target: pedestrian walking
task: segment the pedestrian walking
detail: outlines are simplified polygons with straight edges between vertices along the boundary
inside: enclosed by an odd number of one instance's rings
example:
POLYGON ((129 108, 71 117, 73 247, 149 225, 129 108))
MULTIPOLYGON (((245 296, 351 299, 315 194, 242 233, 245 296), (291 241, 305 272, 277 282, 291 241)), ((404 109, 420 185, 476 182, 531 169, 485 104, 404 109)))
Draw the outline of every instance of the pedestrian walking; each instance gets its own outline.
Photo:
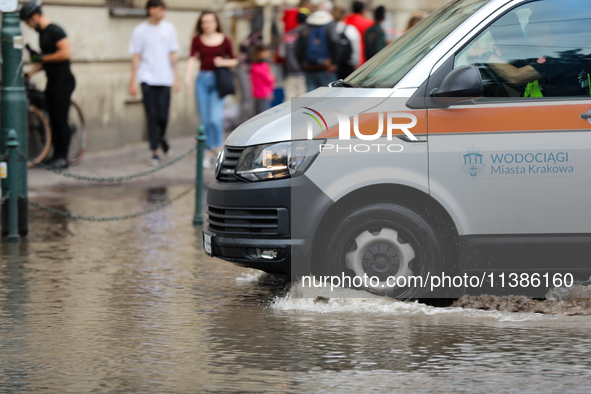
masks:
POLYGON ((281 54, 285 60, 284 69, 285 77, 284 81, 285 101, 288 101, 295 97, 302 95, 306 93, 306 86, 304 73, 300 65, 296 56, 295 49, 296 42, 300 34, 305 27, 305 22, 308 16, 304 13, 300 12, 297 15, 297 21, 298 25, 290 30, 285 32, 280 48, 281 54))
POLYGON ((386 11, 384 6, 380 6, 375 9, 374 14, 374 25, 369 28, 366 32, 364 37, 365 55, 367 60, 369 59, 381 50, 386 46, 386 36, 381 24, 385 19, 385 11, 386 11))
POLYGON ((50 19, 42 13, 42 3, 38 0, 34 0, 23 5, 20 11, 20 19, 39 33, 39 46, 42 53, 32 52, 31 60, 36 64, 24 75, 26 81, 38 71, 45 70, 47 81, 45 92, 46 107, 49 115, 52 133, 53 157, 48 163, 51 167, 60 168, 68 168, 68 155, 72 131, 68 123, 68 116, 72 94, 76 86, 76 82, 70 67, 70 61, 72 54, 70 41, 63 29, 57 25, 52 23, 50 19))
POLYGON ((307 92, 322 86, 326 86, 331 82, 337 79, 336 73, 339 54, 338 47, 338 36, 336 32, 334 19, 331 13, 334 5, 329 1, 323 0, 315 6, 315 11, 306 19, 306 26, 299 36, 296 42, 296 56, 301 65, 305 75, 307 92))
MULTIPOLYGON (((360 37, 364 37, 366 30, 371 27, 374 23, 370 20, 364 17, 365 9, 365 4, 360 1, 355 1, 352 6, 352 14, 345 17, 344 21, 347 25, 351 25, 355 26, 359 33, 360 37)), ((361 57, 360 64, 362 64, 366 61, 365 54, 365 45, 363 39, 361 41, 361 57)))
POLYGON ((129 46, 129 52, 133 55, 132 62, 132 72, 129 87, 129 92, 134 98, 137 94, 136 79, 140 83, 148 127, 148 133, 152 155, 150 163, 155 166, 160 163, 159 146, 165 155, 170 154, 170 147, 167 140, 166 131, 168 123, 171 92, 171 87, 176 94, 180 89, 180 82, 177 70, 177 54, 179 47, 175 28, 172 24, 164 20, 166 13, 166 5, 163 0, 148 0, 146 7, 148 14, 148 18, 134 29, 129 46))
POLYGON ((223 137, 224 131, 222 126, 224 102, 224 97, 219 95, 218 88, 222 85, 232 81, 217 81, 215 68, 225 67, 232 68, 237 66, 238 61, 235 57, 230 40, 223 33, 217 14, 210 11, 203 11, 197 20, 185 77, 185 84, 191 88, 191 79, 198 55, 200 62, 200 70, 195 85, 195 92, 200 119, 206 130, 208 152, 204 158, 204 166, 209 169, 213 164, 214 154, 220 153, 223 143, 223 137))
POLYGON ((275 85, 275 78, 269 64, 271 53, 268 46, 263 44, 259 44, 255 47, 253 61, 250 72, 252 91, 252 95, 255 100, 255 115, 263 112, 270 108, 270 104, 273 98, 273 94, 275 85))
POLYGON ((239 124, 244 123, 254 115, 254 109, 252 101, 252 93, 250 77, 250 69, 252 61, 252 54, 255 46, 263 42, 262 30, 257 28, 250 33, 239 45, 238 61, 238 65, 236 68, 240 89, 240 109, 239 124))
POLYGON ((354 26, 348 25, 343 21, 345 14, 344 8, 339 7, 335 7, 333 13, 336 23, 336 31, 339 36, 339 60, 337 66, 337 77, 340 79, 344 79, 350 75, 360 64, 361 38, 358 31, 354 26))

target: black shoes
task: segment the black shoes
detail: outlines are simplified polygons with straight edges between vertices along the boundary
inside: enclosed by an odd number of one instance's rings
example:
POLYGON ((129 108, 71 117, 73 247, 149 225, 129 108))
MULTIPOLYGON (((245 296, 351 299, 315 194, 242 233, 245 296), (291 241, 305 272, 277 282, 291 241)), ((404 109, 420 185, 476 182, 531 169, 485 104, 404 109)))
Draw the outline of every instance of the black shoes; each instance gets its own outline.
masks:
POLYGON ((161 141, 162 150, 165 155, 167 155, 169 151, 170 147, 166 139, 164 138, 162 138, 161 141))
POLYGON ((69 164, 67 159, 63 158, 54 158, 48 162, 47 161, 47 165, 53 167, 53 168, 62 169, 68 168, 69 164))

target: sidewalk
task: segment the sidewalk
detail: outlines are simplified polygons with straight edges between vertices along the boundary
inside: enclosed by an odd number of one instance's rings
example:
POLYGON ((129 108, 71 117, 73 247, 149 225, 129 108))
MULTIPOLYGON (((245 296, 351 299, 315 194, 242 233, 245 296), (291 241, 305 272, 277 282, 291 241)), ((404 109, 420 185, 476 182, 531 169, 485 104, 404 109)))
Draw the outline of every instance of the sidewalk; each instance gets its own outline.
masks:
MULTIPOLYGON (((115 149, 97 152, 87 153, 80 164, 70 167, 64 171, 81 175, 105 177, 122 176, 148 170, 154 167, 149 166, 150 153, 147 142, 142 142, 115 149)), ((194 183, 196 174, 196 152, 175 164, 153 174, 123 182, 123 184, 135 184, 161 186, 194 183)), ((42 168, 31 168, 28 172, 28 179, 29 191, 39 192, 44 189, 57 188, 64 186, 75 186, 100 185, 100 183, 82 181, 64 177, 42 168)), ((181 137, 169 140, 173 153, 169 158, 163 157, 162 164, 183 154, 195 144, 194 137, 181 137)), ((204 170, 204 186, 214 179, 214 168, 204 170)))

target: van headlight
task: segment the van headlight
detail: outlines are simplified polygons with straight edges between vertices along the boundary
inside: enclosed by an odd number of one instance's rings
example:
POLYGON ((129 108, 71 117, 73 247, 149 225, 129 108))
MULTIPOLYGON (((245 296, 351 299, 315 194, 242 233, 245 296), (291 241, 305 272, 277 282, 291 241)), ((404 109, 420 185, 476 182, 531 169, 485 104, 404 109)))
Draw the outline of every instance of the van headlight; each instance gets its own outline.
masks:
POLYGON ((294 141, 277 143, 254 146, 249 147, 244 150, 238 162, 235 173, 238 176, 250 181, 273 180, 299 176, 305 172, 320 152, 320 148, 327 140, 305 140, 303 141, 294 141))

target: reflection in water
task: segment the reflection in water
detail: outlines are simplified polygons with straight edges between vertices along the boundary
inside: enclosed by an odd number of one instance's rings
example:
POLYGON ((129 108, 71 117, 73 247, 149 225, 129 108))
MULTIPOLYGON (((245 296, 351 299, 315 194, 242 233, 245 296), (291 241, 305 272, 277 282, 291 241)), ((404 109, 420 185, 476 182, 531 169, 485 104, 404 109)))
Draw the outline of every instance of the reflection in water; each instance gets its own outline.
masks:
POLYGON ((30 296, 26 285, 24 265, 26 261, 27 252, 27 243, 22 243, 17 245, 2 243, 0 247, 3 262, 0 266, 0 299, 5 302, 0 302, 0 339, 4 338, 5 331, 13 339, 9 345, 3 339, 0 343, 0 353, 3 359, 0 363, 0 388, 5 387, 4 382, 9 383, 4 377, 13 376, 17 378, 15 389, 22 390, 27 390, 27 377, 31 371, 19 368, 22 363, 28 361, 20 356, 28 350, 28 342, 23 338, 27 330, 26 307, 30 300, 30 296))
MULTIPOLYGON (((472 392, 505 391, 590 391, 591 318, 584 316, 557 316, 450 308, 437 308, 379 297, 347 299, 334 295, 321 302, 314 302, 317 293, 305 298, 295 298, 285 278, 255 273, 203 255, 200 229, 192 227, 193 201, 188 197, 165 209, 133 221, 101 223, 76 222, 57 218, 36 210, 31 211, 31 235, 19 246, 0 243, 0 392, 45 391, 64 393, 95 392, 357 392, 369 389, 420 392, 463 390, 472 392)), ((143 189, 86 188, 69 194, 62 207, 74 213, 116 215, 144 209, 153 202, 143 189)), ((154 194, 176 194, 177 186, 154 194)))
POLYGON ((165 187, 151 187, 147 189, 147 201, 150 202, 154 202, 159 203, 164 201, 168 199, 167 188, 165 187))
MULTIPOLYGON (((39 235, 43 240, 45 242, 55 242, 57 238, 67 239, 68 237, 73 235, 68 226, 70 222, 65 216, 49 215, 43 221, 37 222, 33 224, 40 227, 39 235)), ((68 206, 63 201, 58 203, 50 204, 51 208, 53 208, 67 213, 71 213, 68 206)))

